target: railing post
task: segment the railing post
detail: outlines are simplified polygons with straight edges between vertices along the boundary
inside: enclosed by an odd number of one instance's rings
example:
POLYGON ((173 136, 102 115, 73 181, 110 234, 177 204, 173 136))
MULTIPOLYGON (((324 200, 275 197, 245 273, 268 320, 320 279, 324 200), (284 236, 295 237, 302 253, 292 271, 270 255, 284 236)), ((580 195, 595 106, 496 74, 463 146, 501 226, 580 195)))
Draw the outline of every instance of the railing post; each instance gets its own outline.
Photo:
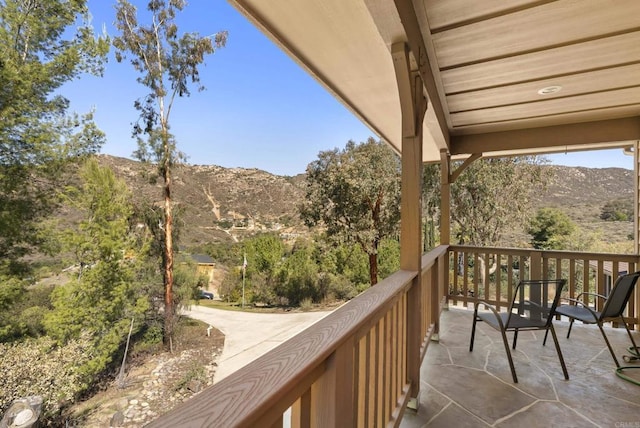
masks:
POLYGON ((533 280, 538 279, 543 279, 541 275, 542 275, 542 251, 532 251, 530 257, 530 266, 529 279, 533 280))
POLYGON ((443 269, 443 258, 439 256, 435 261, 430 273, 430 281, 431 289, 426 291, 430 294, 430 316, 431 314, 430 321, 434 326, 434 330, 431 338, 434 342, 439 340, 439 331, 440 299, 440 289, 438 280, 440 276, 439 272, 443 269))

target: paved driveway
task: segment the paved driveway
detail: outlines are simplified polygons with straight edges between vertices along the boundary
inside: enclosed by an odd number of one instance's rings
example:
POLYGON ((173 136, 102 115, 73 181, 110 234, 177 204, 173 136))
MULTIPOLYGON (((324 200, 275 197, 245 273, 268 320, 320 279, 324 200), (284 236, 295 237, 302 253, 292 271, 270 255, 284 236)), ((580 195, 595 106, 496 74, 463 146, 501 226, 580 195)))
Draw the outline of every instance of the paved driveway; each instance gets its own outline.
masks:
POLYGON ((203 321, 222 331, 226 335, 222 354, 219 359, 214 381, 217 382, 265 353, 330 313, 330 311, 294 313, 261 313, 232 311, 216 309, 193 305, 190 310, 183 312, 189 317, 203 321))

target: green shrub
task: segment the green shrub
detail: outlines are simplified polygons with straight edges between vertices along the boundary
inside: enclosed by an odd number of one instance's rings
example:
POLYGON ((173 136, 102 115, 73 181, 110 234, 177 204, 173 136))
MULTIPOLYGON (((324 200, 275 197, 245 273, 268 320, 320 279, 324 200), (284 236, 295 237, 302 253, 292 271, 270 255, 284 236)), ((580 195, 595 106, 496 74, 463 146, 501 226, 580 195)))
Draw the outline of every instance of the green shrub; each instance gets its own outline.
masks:
POLYGON ((311 298, 308 297, 301 300, 300 305, 301 310, 306 311, 308 311, 312 309, 313 307, 313 302, 311 298))
POLYGON ((11 344, 0 344, 0 353, 3 357, 0 366, 0 414, 4 413, 14 400, 31 395, 39 395, 43 397, 43 411, 44 419, 48 421, 54 420, 64 406, 72 401, 89 386, 91 379, 82 374, 81 367, 86 365, 93 357, 92 346, 88 337, 84 336, 78 339, 70 341, 64 346, 60 347, 56 345, 55 341, 47 337, 11 344))

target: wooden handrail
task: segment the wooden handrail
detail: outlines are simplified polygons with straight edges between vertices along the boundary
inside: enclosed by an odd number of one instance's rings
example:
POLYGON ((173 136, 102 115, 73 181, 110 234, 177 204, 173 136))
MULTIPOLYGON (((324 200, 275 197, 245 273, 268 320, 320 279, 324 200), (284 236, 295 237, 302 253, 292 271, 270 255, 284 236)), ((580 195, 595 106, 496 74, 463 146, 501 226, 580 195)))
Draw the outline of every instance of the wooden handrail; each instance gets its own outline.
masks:
POLYGON ((398 271, 297 335, 241 369, 151 423, 149 427, 207 427, 256 426, 257 422, 279 416, 324 373, 328 357, 345 342, 365 332, 399 296, 406 292, 418 272, 398 271))
MULTIPOLYGON (((419 358, 424 357, 430 338, 438 332, 439 314, 445 300, 469 304, 480 296, 451 295, 448 289, 479 292, 481 285, 484 298, 489 297, 501 305, 511 291, 514 282, 525 277, 525 265, 548 276, 570 276, 569 294, 576 292, 575 283, 580 281, 599 292, 603 288, 604 264, 610 261, 615 271, 621 263, 629 263, 629 269, 640 269, 640 256, 628 255, 442 245, 421 258, 421 272, 398 271, 271 351, 151 423, 149 427, 252 427, 256 426, 283 427, 283 414, 290 406, 292 410, 292 426, 398 426, 406 404, 421 381, 416 375, 416 344, 419 344, 419 358), (493 273, 487 264, 480 270, 481 259, 486 259, 485 254, 494 257, 500 264, 499 276, 493 273), (463 254, 475 261, 471 269, 466 262, 462 270, 456 259, 450 259, 457 254, 463 254), (516 276, 514 264, 517 260, 520 271, 516 276), (595 269, 595 279, 590 272, 595 269)), ((629 314, 639 321, 640 296, 630 301, 629 314)))

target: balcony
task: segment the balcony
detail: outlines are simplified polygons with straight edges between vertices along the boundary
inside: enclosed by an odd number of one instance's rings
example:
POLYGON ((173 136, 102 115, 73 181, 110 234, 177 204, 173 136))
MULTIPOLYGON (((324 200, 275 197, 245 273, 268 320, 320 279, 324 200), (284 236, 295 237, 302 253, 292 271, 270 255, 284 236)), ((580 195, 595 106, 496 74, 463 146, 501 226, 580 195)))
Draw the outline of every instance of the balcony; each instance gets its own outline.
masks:
MULTIPOLYGON (((571 380, 565 382, 552 342, 543 347, 540 331, 519 335, 517 352, 514 353, 514 362, 519 379, 519 384, 513 384, 502 342, 498 332, 480 322, 473 353, 468 352, 473 311, 453 307, 441 315, 440 342, 431 345, 422 365, 420 404, 417 412, 406 412, 400 426, 404 428, 425 427, 435 428, 497 426, 501 427, 540 426, 609 427, 636 426, 640 421, 640 396, 637 386, 616 376, 614 363, 596 326, 574 325, 570 339, 566 339, 568 321, 554 322, 571 380)), ((607 333, 618 355, 628 354, 629 339, 624 329, 609 329, 607 333)), ((632 375, 639 379, 640 372, 632 375)))
MULTIPOLYGON (((478 248, 443 245, 422 256, 420 273, 401 270, 360 295, 317 323, 149 425, 153 427, 196 427, 209 426, 232 427, 296 427, 451 426, 460 417, 471 426, 520 424, 543 417, 546 425, 554 418, 569 419, 578 426, 613 426, 609 422, 627 422, 640 413, 640 397, 635 386, 616 377, 613 364, 597 331, 587 327, 576 328, 569 340, 563 338, 567 328, 560 319, 557 325, 571 380, 564 381, 553 346, 541 347, 539 334, 522 334, 515 357, 520 384, 511 383, 506 357, 496 334, 481 327, 474 353, 469 353, 468 344, 472 312, 466 309, 480 296, 504 308, 513 286, 519 278, 542 277, 563 277, 568 279, 570 296, 583 290, 606 290, 608 273, 605 268, 637 270, 638 256, 595 254, 490 248, 478 248), (417 413, 406 409, 417 406, 417 413)), ((639 293, 637 289, 628 308, 627 319, 638 327, 639 293)), ((626 331, 612 331, 615 345, 624 354, 626 331)))

